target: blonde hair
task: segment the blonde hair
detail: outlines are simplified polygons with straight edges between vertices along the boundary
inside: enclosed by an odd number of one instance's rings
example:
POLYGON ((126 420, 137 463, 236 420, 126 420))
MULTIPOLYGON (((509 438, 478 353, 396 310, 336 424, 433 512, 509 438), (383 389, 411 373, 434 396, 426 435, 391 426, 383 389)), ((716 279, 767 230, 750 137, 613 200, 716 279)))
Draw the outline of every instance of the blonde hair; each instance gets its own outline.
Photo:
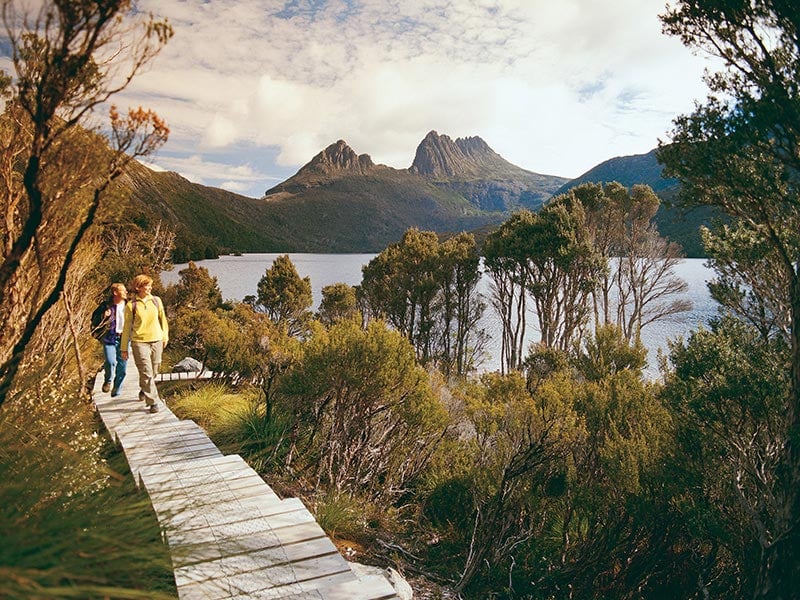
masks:
POLYGON ((138 292, 142 288, 147 285, 153 283, 153 279, 149 276, 144 274, 139 275, 135 276, 132 282, 133 289, 138 292))
POLYGON ((123 290, 127 291, 126 286, 122 283, 112 283, 110 287, 110 292, 113 296, 113 293, 118 291, 123 290))

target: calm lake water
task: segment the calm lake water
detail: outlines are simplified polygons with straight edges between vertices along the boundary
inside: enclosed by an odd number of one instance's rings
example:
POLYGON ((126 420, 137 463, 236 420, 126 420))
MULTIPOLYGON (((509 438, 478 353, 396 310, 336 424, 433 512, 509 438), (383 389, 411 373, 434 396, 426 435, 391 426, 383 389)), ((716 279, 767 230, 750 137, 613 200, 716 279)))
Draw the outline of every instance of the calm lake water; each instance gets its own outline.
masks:
MULTIPOLYGON (((646 327, 642 333, 642 339, 649 352, 648 376, 657 378, 657 354, 659 349, 666 349, 667 341, 686 336, 716 314, 716 305, 710 297, 705 283, 713 277, 713 272, 705 266, 703 259, 684 259, 674 272, 688 283, 688 289, 684 297, 692 301, 692 309, 646 327)), ((341 282, 351 285, 358 285, 361 281, 361 268, 373 258, 375 254, 288 254, 301 277, 310 277, 315 311, 321 299, 321 290, 325 286, 341 282)), ((230 300, 241 300, 248 295, 257 295, 257 282, 280 254, 248 254, 240 256, 223 256, 218 259, 197 261, 196 264, 205 268, 216 278, 224 298, 230 300)), ((488 355, 480 369, 492 371, 498 368, 499 344, 490 343, 487 349, 488 355)), ((498 323, 491 310, 486 309, 484 326, 490 334, 498 329, 498 323)), ((180 264, 173 271, 162 273, 162 280, 165 284, 178 282, 178 272, 187 265, 180 264)), ((488 280, 484 280, 481 290, 488 291, 488 280)), ((531 330, 529 337, 532 342, 537 334, 531 330)), ((528 322, 533 323, 532 317, 528 322)))

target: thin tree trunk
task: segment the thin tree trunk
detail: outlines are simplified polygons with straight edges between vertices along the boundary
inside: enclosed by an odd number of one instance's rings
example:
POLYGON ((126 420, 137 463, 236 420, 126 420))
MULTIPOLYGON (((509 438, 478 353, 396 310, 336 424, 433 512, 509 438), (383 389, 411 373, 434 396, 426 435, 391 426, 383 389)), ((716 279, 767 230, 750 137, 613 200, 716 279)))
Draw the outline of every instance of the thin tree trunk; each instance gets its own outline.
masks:
POLYGON ((74 314, 71 303, 66 292, 62 292, 61 296, 65 309, 68 327, 71 335, 73 349, 75 353, 77 370, 78 370, 79 380, 81 382, 80 393, 83 396, 88 396, 88 390, 85 386, 88 381, 88 377, 83 364, 78 338, 78 334, 76 330, 74 319, 74 314))
POLYGON ((797 583, 800 579, 800 275, 792 268, 789 292, 790 296, 792 325, 791 332, 791 385, 790 396, 787 408, 789 425, 783 463, 777 472, 783 505, 779 515, 774 540, 762 552, 759 575, 754 597, 758 599, 787 600, 795 597, 797 583))

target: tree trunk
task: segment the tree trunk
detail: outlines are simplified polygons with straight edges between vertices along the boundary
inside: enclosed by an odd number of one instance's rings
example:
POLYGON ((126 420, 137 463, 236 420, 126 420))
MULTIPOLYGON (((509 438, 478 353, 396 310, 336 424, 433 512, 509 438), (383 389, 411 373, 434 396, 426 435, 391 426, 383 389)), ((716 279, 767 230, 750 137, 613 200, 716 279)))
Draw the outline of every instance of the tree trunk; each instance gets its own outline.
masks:
POLYGON ((788 408, 789 425, 783 461, 778 470, 779 500, 783 502, 776 517, 776 531, 772 543, 762 550, 760 569, 754 597, 759 599, 786 600, 796 597, 797 583, 800 579, 800 275, 792 269, 790 285, 791 319, 791 387, 788 408))

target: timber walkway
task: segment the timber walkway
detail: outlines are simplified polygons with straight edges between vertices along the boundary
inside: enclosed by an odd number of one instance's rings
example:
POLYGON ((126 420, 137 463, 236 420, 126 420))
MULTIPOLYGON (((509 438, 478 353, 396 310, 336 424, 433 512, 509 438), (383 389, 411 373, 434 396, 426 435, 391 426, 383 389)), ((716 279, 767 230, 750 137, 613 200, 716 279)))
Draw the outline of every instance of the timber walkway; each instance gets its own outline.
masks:
POLYGON ((102 374, 98 374, 93 392, 94 403, 112 439, 122 447, 137 485, 148 493, 171 555, 178 595, 181 600, 231 600, 283 598, 289 600, 382 600, 397 599, 394 588, 383 575, 357 576, 300 500, 295 498, 280 499, 260 476, 237 455, 223 455, 199 426, 192 421, 180 420, 162 403, 158 413, 150 414, 138 397, 138 371, 130 359, 126 378, 117 397, 101 392, 102 374))

